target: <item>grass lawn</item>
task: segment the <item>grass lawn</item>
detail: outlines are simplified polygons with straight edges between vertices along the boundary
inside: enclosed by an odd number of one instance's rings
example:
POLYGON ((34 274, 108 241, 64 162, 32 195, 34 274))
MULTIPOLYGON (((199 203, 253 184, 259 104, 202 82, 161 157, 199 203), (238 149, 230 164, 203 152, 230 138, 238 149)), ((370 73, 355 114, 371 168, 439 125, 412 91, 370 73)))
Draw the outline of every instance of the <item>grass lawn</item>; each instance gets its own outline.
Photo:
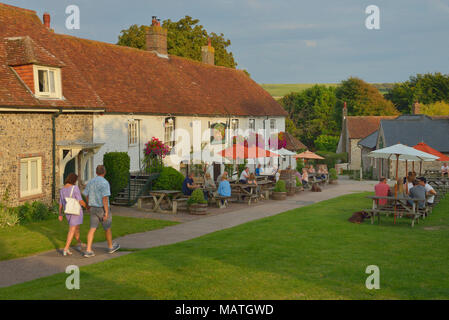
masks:
POLYGON ((401 219, 393 226, 392 218, 384 219, 382 225, 371 225, 368 221, 361 225, 351 224, 347 220, 355 210, 371 207, 365 193, 348 195, 245 224, 181 243, 139 251, 129 255, 81 268, 80 289, 70 291, 65 288, 66 274, 60 274, 7 288, 0 289, 0 299, 418 299, 449 299, 449 199, 444 200, 428 219, 412 229, 408 219, 401 219), (377 265, 380 269, 380 290, 367 290, 364 282, 368 276, 365 272, 367 265, 377 265))
MULTIPOLYGON (((12 259, 27 256, 57 248, 63 248, 65 244, 68 229, 68 225, 66 221, 60 222, 56 219, 55 219, 15 226, 11 228, 4 228, 0 229, 0 260, 12 259)), ((117 216, 113 216, 113 238, 128 234, 142 232, 165 227, 176 223, 167 221, 147 219, 140 219, 117 216)), ((83 221, 81 228, 81 240, 86 243, 87 232, 89 228, 89 215, 85 215, 83 221)), ((101 226, 95 235, 95 242, 105 241, 104 233, 101 226)), ((73 245, 77 244, 74 240, 73 245)))

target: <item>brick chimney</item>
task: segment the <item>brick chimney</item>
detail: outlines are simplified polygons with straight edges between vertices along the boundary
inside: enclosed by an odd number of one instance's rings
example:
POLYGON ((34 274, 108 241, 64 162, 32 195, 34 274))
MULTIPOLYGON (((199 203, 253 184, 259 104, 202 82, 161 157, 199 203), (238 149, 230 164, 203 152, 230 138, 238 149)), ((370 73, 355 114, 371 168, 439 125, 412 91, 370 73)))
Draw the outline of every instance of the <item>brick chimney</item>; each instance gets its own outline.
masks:
POLYGON ((152 16, 152 25, 148 28, 146 36, 146 47, 148 51, 152 51, 157 53, 161 55, 168 55, 167 48, 167 30, 162 27, 159 20, 156 16, 152 16))
POLYGON ((417 101, 416 100, 412 107, 412 114, 416 115, 421 114, 421 110, 420 110, 421 108, 420 103, 417 101))
POLYGON ((51 18, 49 13, 47 12, 46 11, 43 15, 43 22, 45 27, 50 30, 51 26, 51 18))
POLYGON ((211 40, 212 39, 208 38, 208 45, 206 46, 202 46, 201 50, 202 58, 202 62, 206 64, 213 65, 215 64, 214 59, 214 54, 215 50, 214 49, 211 45, 211 40))

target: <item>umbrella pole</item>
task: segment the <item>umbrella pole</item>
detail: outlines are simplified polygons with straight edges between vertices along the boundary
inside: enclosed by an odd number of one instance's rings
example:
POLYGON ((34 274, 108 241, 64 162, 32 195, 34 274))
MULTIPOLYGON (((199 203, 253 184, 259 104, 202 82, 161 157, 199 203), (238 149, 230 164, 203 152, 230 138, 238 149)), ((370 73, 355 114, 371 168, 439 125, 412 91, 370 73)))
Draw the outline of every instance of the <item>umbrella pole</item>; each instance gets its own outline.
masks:
POLYGON ((422 174, 422 161, 420 161, 420 177, 422 174))
POLYGON ((414 160, 412 163, 412 172, 415 172, 415 164, 414 166, 415 162, 414 160))
MULTIPOLYGON (((397 184, 398 178, 398 170, 399 158, 399 154, 397 154, 396 157, 397 157, 396 162, 396 176, 395 193, 395 197, 397 200, 398 183, 397 184)), ((396 222, 396 206, 395 204, 394 209, 395 209, 394 216, 394 225, 396 222)))

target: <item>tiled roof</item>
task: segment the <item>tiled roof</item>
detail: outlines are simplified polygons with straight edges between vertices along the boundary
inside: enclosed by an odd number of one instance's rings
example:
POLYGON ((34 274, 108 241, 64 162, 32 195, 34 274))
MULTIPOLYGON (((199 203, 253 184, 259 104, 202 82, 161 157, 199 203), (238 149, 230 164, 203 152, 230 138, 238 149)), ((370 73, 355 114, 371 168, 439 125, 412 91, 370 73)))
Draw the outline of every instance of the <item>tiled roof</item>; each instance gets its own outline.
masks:
POLYGON ((413 146, 421 142, 424 142, 438 151, 448 153, 449 151, 449 141, 448 137, 449 129, 449 119, 434 119, 431 117, 423 115, 403 115, 405 116, 400 116, 393 120, 382 120, 381 125, 381 129, 385 138, 385 147, 400 143, 410 146, 413 146))
POLYGON ((393 119, 398 116, 348 116, 346 120, 347 120, 347 124, 348 132, 349 139, 362 139, 368 136, 377 130, 378 130, 381 119, 393 119))
POLYGON ((287 141, 285 149, 292 151, 298 151, 304 149, 308 149, 302 142, 289 133, 285 131, 286 143, 287 141))
POLYGON ((49 52, 38 45, 28 36, 20 37, 6 38, 5 48, 6 50, 6 61, 9 66, 17 66, 31 64, 35 64, 47 66, 58 67, 63 67, 64 63, 62 62, 49 52))
POLYGON ((0 105, 31 106, 59 106, 98 107, 105 108, 107 112, 190 115, 281 116, 287 115, 284 109, 260 86, 241 71, 223 67, 213 66, 174 56, 164 59, 151 52, 68 36, 56 34, 46 29, 34 12, 0 4, 0 105), (36 46, 65 65, 62 69, 62 84, 64 100, 56 101, 45 101, 36 99, 32 95, 17 78, 8 65, 13 60, 9 52, 11 46, 7 38, 29 36, 36 46))

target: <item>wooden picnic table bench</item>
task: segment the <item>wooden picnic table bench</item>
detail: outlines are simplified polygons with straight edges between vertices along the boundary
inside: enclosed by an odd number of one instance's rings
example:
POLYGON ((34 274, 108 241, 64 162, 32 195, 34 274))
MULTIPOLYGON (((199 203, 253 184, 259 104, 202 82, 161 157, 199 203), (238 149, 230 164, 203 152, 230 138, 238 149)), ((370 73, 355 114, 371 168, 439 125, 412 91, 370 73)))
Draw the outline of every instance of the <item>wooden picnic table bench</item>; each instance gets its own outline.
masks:
POLYGON ((370 214, 371 222, 373 225, 376 214, 378 218, 378 224, 380 224, 380 218, 381 214, 385 214, 387 216, 394 215, 395 220, 397 216, 402 217, 404 216, 412 218, 411 225, 413 228, 415 221, 419 224, 419 217, 424 219, 427 214, 426 203, 426 199, 417 199, 401 196, 393 197, 395 196, 368 196, 366 197, 373 200, 372 209, 366 210, 370 214), (386 205, 379 205, 378 202, 382 199, 388 201, 386 205), (419 202, 423 202, 424 201, 425 205, 424 209, 419 207, 419 202), (413 205, 409 207, 408 201, 412 201, 413 205))
POLYGON ((250 205, 253 200, 256 202, 258 201, 260 196, 257 192, 256 189, 257 191, 258 186, 253 184, 243 184, 238 183, 234 184, 231 184, 231 197, 237 197, 237 201, 239 202, 243 202, 243 198, 247 198, 248 200, 248 205, 250 205), (250 189, 249 191, 246 189, 250 189))
POLYGON ((177 212, 177 207, 178 201, 186 201, 183 199, 178 199, 183 195, 181 191, 175 190, 155 190, 157 191, 152 191, 147 195, 140 196, 138 199, 138 208, 141 209, 142 207, 142 200, 148 198, 153 200, 153 210, 157 212, 168 212, 163 210, 162 210, 160 206, 164 198, 170 206, 172 214, 177 212))

